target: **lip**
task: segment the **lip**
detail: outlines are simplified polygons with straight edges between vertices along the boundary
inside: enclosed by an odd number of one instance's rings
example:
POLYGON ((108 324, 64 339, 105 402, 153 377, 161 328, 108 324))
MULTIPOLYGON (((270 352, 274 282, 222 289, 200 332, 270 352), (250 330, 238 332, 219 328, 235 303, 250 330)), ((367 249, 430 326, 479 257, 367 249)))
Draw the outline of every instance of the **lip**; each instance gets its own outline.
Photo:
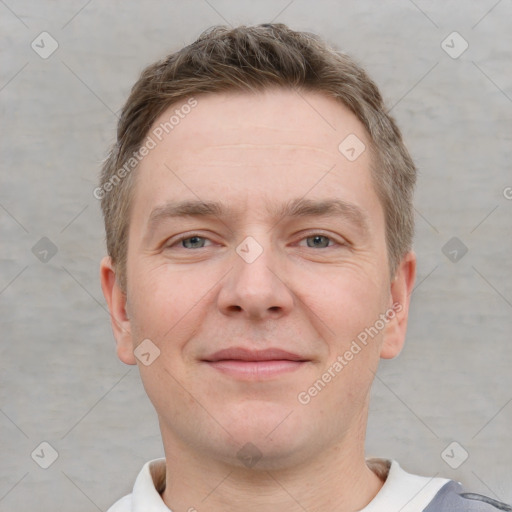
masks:
POLYGON ((293 372, 304 366, 308 360, 294 353, 274 348, 262 350, 252 350, 241 347, 234 347, 221 350, 202 360, 211 367, 229 376, 241 379, 254 380, 276 377, 285 373, 293 372))
POLYGON ((271 348, 262 350, 253 350, 240 347, 232 347, 218 351, 204 359, 206 362, 216 362, 222 360, 235 360, 252 362, 277 360, 300 361, 305 361, 308 360, 294 353, 275 348, 271 348))

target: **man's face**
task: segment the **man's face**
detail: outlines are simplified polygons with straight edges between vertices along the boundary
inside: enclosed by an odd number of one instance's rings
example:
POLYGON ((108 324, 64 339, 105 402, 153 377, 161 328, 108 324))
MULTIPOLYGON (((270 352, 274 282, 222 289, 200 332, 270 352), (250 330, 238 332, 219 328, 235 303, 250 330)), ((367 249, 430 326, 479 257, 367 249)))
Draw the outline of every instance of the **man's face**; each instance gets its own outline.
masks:
MULTIPOLYGON (((135 364, 133 350, 146 339, 146 361, 156 357, 148 366, 138 361, 144 386, 157 411, 165 446, 180 446, 217 459, 242 464, 240 448, 260 459, 260 467, 284 466, 311 457, 347 438, 363 437, 369 390, 380 357, 392 357, 400 350, 405 326, 398 316, 383 323, 381 315, 391 310, 393 302, 407 302, 403 285, 394 290, 388 270, 384 214, 371 179, 369 149, 351 162, 337 147, 351 133, 370 146, 362 125, 345 106, 320 94, 277 90, 257 94, 215 94, 196 97, 198 103, 142 161, 138 170, 131 212, 127 261, 127 308, 126 333, 117 333, 118 351, 124 362, 135 364), (172 207, 183 202, 216 202, 222 211, 173 217, 172 207), (318 206, 338 199, 342 207, 322 213, 321 208, 283 213, 286 206, 318 206), (232 348, 246 349, 246 353, 214 354, 232 348), (261 351, 268 349, 282 350, 295 356, 261 351), (364 345, 360 334, 373 327, 364 345)), ((174 105, 156 121, 152 129, 168 119, 179 105, 174 105)))

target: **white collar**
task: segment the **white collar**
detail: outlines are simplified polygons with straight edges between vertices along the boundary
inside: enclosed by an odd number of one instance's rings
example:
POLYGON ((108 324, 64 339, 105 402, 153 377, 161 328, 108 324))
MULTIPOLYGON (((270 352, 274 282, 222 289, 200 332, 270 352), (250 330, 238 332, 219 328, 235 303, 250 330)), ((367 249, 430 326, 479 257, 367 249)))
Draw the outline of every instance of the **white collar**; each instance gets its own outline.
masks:
MULTIPOLYGON (((448 483, 448 479, 432 477, 424 477, 410 474, 403 470, 396 461, 388 461, 384 459, 368 459, 371 465, 385 472, 385 468, 389 466, 389 471, 383 486, 375 497, 361 512, 380 512, 384 510, 388 512, 419 512, 424 510, 442 486, 448 483)), ((111 507, 108 512, 169 512, 170 510, 163 501, 160 494, 165 489, 165 475, 166 471, 165 458, 151 460, 145 464, 138 475, 134 485, 132 494, 124 497, 111 507)))
POLYGON ((166 461, 165 457, 149 461, 145 464, 137 477, 133 488, 132 497, 132 512, 169 512, 170 509, 165 505, 160 494, 165 488, 166 461))
POLYGON ((382 459, 369 459, 371 460, 390 464, 389 472, 383 486, 373 500, 363 509, 359 512, 420 512, 424 510, 432 500, 440 489, 449 481, 449 479, 434 477, 425 477, 411 474, 403 470, 396 461, 386 461, 382 459))

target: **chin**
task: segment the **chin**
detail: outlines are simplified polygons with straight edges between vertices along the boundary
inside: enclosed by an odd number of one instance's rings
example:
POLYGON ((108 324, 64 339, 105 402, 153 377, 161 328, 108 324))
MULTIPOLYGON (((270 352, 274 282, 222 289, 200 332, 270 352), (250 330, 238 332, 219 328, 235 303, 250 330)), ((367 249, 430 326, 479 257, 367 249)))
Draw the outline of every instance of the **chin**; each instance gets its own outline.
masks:
MULTIPOLYGON (((293 418, 296 413, 293 409, 276 405, 277 413, 263 415, 261 408, 253 407, 250 416, 234 416, 232 423, 226 424, 226 429, 230 434, 228 451, 231 464, 256 470, 284 469, 292 466, 309 456, 313 456, 315 449, 313 440, 308 438, 305 423, 301 422, 299 416, 293 418), (233 460, 233 450, 236 455, 233 460), (262 413, 259 417, 258 410, 262 413)), ((311 437, 318 438, 317 434, 311 437)))
POLYGON ((235 466, 242 469, 245 468, 249 471, 285 470, 296 466, 308 458, 308 454, 299 446, 288 437, 288 444, 280 441, 272 441, 263 436, 259 439, 253 439, 253 441, 241 441, 237 443, 230 439, 229 446, 223 446, 217 447, 216 453, 216 457, 222 460, 230 466, 235 466))

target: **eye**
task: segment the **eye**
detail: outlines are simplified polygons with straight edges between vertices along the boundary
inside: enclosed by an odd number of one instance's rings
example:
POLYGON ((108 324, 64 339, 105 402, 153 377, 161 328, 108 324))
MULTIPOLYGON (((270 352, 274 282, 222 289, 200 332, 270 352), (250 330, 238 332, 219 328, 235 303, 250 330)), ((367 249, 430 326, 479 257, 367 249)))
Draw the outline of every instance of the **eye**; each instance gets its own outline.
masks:
POLYGON ((205 247, 205 242, 210 240, 206 238, 195 234, 191 234, 193 235, 188 235, 180 237, 180 238, 168 246, 168 248, 172 248, 180 244, 182 245, 178 248, 191 249, 199 249, 205 247))
POLYGON ((336 243, 329 237, 319 233, 317 233, 312 235, 305 237, 300 241, 305 240, 307 241, 307 247, 312 248, 325 248, 333 246, 328 244, 330 242, 336 243))

